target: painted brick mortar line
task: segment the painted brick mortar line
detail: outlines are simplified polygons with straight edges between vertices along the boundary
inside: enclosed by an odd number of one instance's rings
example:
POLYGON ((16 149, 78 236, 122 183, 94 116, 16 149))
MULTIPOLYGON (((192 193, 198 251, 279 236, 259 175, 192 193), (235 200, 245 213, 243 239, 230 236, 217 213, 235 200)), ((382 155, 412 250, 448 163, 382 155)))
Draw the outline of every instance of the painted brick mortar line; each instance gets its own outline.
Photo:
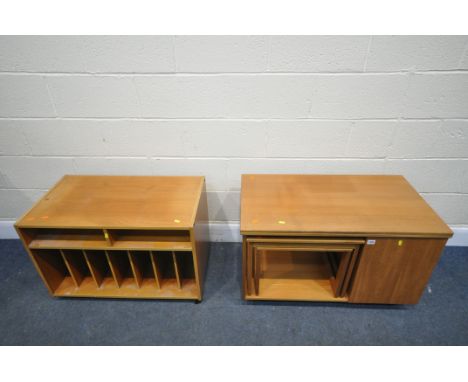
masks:
POLYGON ((166 159, 209 160, 259 160, 282 161, 292 160, 303 161, 324 161, 328 160, 341 161, 370 161, 368 160, 383 161, 386 159, 390 160, 409 161, 429 161, 434 160, 441 161, 445 160, 450 161, 464 161, 468 160, 468 157, 416 157, 412 158, 402 157, 350 157, 346 156, 338 157, 236 157, 212 156, 208 157, 204 156, 149 156, 145 155, 137 156, 128 156, 122 155, 118 156, 112 155, 80 155, 76 154, 68 155, 20 155, 13 155, 9 154, 5 155, 0 154, 0 157, 10 158, 47 158, 51 159, 72 158, 91 158, 125 159, 147 159, 151 160, 156 159, 166 159))
POLYGON ((299 121, 326 121, 335 122, 346 121, 350 122, 357 121, 386 121, 390 122, 421 121, 431 121, 435 122, 454 121, 468 121, 468 117, 457 117, 451 118, 443 117, 412 118, 404 117, 382 118, 338 118, 314 118, 308 117, 286 118, 238 118, 224 117, 208 118, 204 117, 196 118, 184 118, 176 117, 172 118, 142 117, 58 117, 49 116, 51 117, 28 117, 6 116, 0 116, 0 121, 5 120, 49 120, 53 121, 57 120, 72 121, 70 120, 83 121, 166 121, 227 121, 238 122, 245 121, 261 122, 278 121, 290 122, 299 121))
POLYGON ((324 71, 320 72, 202 72, 137 72, 32 72, 20 71, 16 72, 6 71, 0 71, 0 75, 25 76, 62 76, 66 77, 70 76, 111 77, 128 77, 165 76, 197 76, 195 77, 205 76, 272 76, 276 75, 281 76, 323 76, 370 75, 406 75, 410 73, 419 74, 451 74, 453 73, 468 74, 468 69, 415 70, 411 69, 405 69, 398 71, 332 71, 328 72, 324 71))

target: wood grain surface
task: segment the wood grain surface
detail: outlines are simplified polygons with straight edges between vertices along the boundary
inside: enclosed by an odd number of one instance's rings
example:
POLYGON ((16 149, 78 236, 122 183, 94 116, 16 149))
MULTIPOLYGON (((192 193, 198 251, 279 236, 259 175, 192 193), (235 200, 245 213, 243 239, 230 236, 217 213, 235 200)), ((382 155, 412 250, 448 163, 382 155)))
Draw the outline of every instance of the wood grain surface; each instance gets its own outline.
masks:
POLYGON ((189 229, 193 226, 196 213, 204 182, 204 178, 199 176, 76 176, 67 175, 50 190, 38 203, 17 222, 16 226, 21 228, 32 227, 89 228, 189 229))
POLYGON ((263 234, 301 234, 317 235, 321 234, 365 236, 369 235, 390 237, 395 236, 449 237, 453 234, 451 230, 414 189, 402 176, 376 175, 256 175, 242 175, 241 210, 241 233, 246 235, 263 234))

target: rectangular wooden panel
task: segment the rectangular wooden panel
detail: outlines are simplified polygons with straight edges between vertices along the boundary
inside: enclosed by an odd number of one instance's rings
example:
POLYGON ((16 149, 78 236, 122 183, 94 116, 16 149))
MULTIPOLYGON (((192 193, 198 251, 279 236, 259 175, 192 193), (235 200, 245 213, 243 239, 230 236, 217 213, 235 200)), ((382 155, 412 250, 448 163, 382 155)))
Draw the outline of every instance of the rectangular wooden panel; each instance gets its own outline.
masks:
POLYGON ((17 222, 17 226, 24 228, 29 227, 33 228, 46 227, 116 229, 134 228, 143 229, 192 229, 195 215, 204 182, 204 178, 200 176, 76 176, 65 175, 47 194, 47 198, 42 199, 26 214, 17 222), (47 219, 40 218, 47 215, 47 219))
POLYGON ((194 265, 194 270, 196 281, 198 288, 198 300, 201 301, 203 292, 203 281, 205 278, 209 253, 209 243, 210 239, 209 230, 209 221, 206 188, 205 182, 203 182, 202 191, 199 200, 193 228, 190 232, 190 236, 192 244, 192 253, 194 265))
POLYGON ((349 300, 345 297, 333 297, 333 292, 330 284, 328 280, 318 279, 260 279, 260 294, 258 295, 252 294, 245 297, 248 300, 267 300, 306 301, 346 302, 349 300))
POLYGON ((245 235, 242 239, 242 290, 241 295, 242 297, 247 295, 250 294, 250 290, 249 292, 247 281, 248 283, 247 256, 247 249, 248 251, 246 238, 245 235))
POLYGON ((121 241, 117 241, 110 245, 105 241, 89 240, 69 240, 55 239, 51 240, 47 239, 35 239, 30 242, 29 247, 31 249, 80 249, 103 250, 119 249, 126 250, 142 250, 171 251, 185 251, 192 250, 192 244, 189 242, 169 242, 121 241))
POLYGON ((449 238, 453 233, 450 229, 417 192, 402 176, 390 175, 300 175, 278 174, 243 174, 242 178, 241 199, 241 234, 248 235, 282 234, 287 235, 300 233, 308 235, 347 235, 360 236, 377 235, 384 237, 416 236, 449 238))
POLYGON ((359 303, 406 304, 417 304, 446 243, 446 239, 403 239, 375 239, 375 245, 365 245, 358 263, 351 289, 350 302, 359 303))
POLYGON ((256 236, 254 237, 247 237, 245 238, 248 243, 265 243, 288 244, 323 244, 327 245, 332 244, 343 245, 347 244, 352 245, 358 245, 365 244, 365 239, 357 238, 345 238, 323 237, 290 237, 286 236, 282 237, 256 236))
POLYGON ((246 256, 246 262, 244 266, 245 269, 246 267, 246 278, 247 294, 252 294, 254 291, 254 282, 253 278, 254 274, 254 262, 253 245, 251 245, 247 240, 246 251, 247 249, 246 256))
POLYGON ((100 288, 96 288, 94 281, 90 278, 85 279, 79 288, 75 287, 71 279, 68 276, 60 285, 54 293, 55 296, 78 297, 119 298, 132 298, 155 299, 189 299, 193 300, 197 299, 198 289, 194 280, 185 282, 184 288, 179 289, 175 280, 166 280, 164 288, 160 289, 155 288, 153 284, 145 283, 142 288, 137 288, 134 282, 127 278, 119 289, 117 288, 114 281, 107 277, 100 288))

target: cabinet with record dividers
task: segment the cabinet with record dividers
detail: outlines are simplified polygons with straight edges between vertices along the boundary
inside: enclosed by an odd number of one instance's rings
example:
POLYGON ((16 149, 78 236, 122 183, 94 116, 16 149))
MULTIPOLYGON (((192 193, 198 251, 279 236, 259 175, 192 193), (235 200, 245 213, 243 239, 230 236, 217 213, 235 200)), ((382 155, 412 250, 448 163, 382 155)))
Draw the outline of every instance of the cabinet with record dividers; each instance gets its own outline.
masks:
MULTIPOLYGON (((90 297, 168 299, 191 299, 200 301, 202 297, 202 286, 207 256, 207 241, 208 233, 206 196, 203 177, 65 177, 16 224, 16 229, 41 277, 52 295, 64 297, 90 297), (165 215, 164 210, 176 195, 168 192, 185 180, 179 178, 189 178, 186 183, 193 186, 200 194, 185 198, 193 201, 184 205, 191 209, 185 215, 172 210, 172 224, 156 222, 153 227, 130 227, 128 223, 132 221, 132 214, 136 216, 134 222, 138 226, 141 210, 128 208, 124 215, 127 222, 119 228, 119 213, 114 218, 113 227, 82 227, 89 216, 72 207, 67 211, 67 195, 62 195, 70 188, 78 194, 82 187, 96 190, 94 194, 83 194, 84 203, 89 204, 89 199, 96 198, 96 207, 104 184, 108 189, 109 197, 114 199, 112 206, 101 205, 93 211, 96 221, 108 222, 111 208, 125 208, 133 183, 137 189, 142 186, 155 189, 138 199, 138 193, 131 194, 130 198, 139 201, 132 206, 151 203, 159 206, 159 211, 165 215), (35 224, 38 214, 49 217, 35 224), (185 225, 179 226, 184 216, 190 217, 185 225), (161 187, 166 189, 162 196, 158 191, 161 187), (65 222, 63 228, 57 225, 65 222), (48 227, 45 223, 55 225, 48 227), (58 214, 62 207, 63 213, 58 214)), ((184 208, 180 202, 176 209, 184 208)), ((151 216, 144 223, 152 221, 151 216)))

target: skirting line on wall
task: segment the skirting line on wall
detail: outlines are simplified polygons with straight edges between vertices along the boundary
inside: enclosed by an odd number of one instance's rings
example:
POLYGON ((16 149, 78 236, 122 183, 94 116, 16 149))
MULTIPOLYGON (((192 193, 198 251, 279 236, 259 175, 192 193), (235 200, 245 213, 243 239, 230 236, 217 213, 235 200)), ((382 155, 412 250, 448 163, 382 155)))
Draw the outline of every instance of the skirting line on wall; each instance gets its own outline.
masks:
MULTIPOLYGON (((241 242, 241 236, 239 230, 239 222, 227 222, 225 223, 219 222, 210 223, 210 240, 214 242, 241 242)), ((448 246, 468 246, 468 226, 449 226, 454 231, 454 235, 447 243, 448 246)), ((0 239, 17 239, 18 237, 13 226, 14 222, 12 221, 0 221, 0 239)))

